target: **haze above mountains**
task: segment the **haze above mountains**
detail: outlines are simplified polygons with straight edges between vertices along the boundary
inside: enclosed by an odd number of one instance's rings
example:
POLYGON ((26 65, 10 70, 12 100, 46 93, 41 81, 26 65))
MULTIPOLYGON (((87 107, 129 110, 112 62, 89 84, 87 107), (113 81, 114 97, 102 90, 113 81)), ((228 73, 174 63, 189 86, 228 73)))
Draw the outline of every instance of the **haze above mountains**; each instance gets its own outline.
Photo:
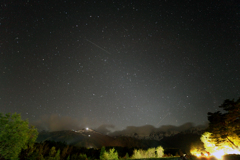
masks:
POLYGON ((134 126, 127 126, 126 128, 122 129, 118 129, 118 127, 111 124, 104 124, 99 126, 95 126, 94 127, 93 122, 87 122, 87 120, 80 121, 76 119, 69 117, 63 117, 56 115, 50 115, 52 116, 47 116, 43 117, 39 120, 32 123, 31 124, 35 126, 40 132, 44 130, 45 131, 54 132, 52 131, 73 130, 79 130, 85 128, 91 128, 94 130, 103 134, 114 136, 125 135, 131 135, 136 133, 141 136, 147 136, 153 133, 162 132, 166 132, 171 133, 169 132, 177 133, 188 130, 201 130, 207 128, 207 124, 201 125, 197 125, 197 126, 190 122, 178 126, 170 125, 163 125, 159 127, 156 127, 152 125, 134 126))
POLYGON ((207 127, 207 124, 197 126, 190 122, 183 124, 179 126, 169 125, 163 125, 158 128, 152 125, 134 126, 128 126, 124 129, 120 130, 115 126, 111 124, 104 124, 97 127, 93 127, 93 122, 89 123, 88 124, 86 120, 82 122, 75 119, 68 117, 61 117, 57 115, 53 115, 49 117, 44 117, 40 120, 33 123, 32 124, 37 127, 40 132, 37 141, 40 142, 46 141, 65 142, 69 145, 80 147, 91 148, 100 148, 103 146, 116 147, 139 148, 146 148, 156 147, 160 145, 165 148, 170 148, 181 149, 187 152, 191 151, 190 150, 191 143, 200 143, 200 137, 201 135, 207 127))
POLYGON ((187 123, 178 127, 174 126, 166 125, 158 128, 148 125, 138 127, 132 126, 127 127, 125 130, 112 132, 108 132, 106 134, 107 129, 107 125, 100 126, 97 131, 90 128, 83 128, 79 130, 66 130, 50 132, 44 131, 40 131, 37 141, 40 142, 47 141, 64 142, 69 145, 80 147, 91 148, 100 148, 103 146, 116 147, 139 148, 148 148, 160 146, 160 145, 165 148, 170 148, 181 149, 188 152, 192 143, 200 142, 200 137, 206 127, 202 126, 195 126, 191 123, 187 123), (104 131, 105 133, 101 132, 98 131, 104 131))

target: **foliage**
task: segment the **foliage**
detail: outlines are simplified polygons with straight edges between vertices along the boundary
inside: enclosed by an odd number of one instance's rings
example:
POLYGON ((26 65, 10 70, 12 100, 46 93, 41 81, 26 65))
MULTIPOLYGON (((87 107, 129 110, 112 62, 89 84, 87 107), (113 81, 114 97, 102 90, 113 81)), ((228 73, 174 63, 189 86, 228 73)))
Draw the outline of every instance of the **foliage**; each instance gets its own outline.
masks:
POLYGON ((114 160, 118 160, 118 152, 114 150, 116 149, 113 148, 111 149, 107 152, 105 149, 105 147, 102 147, 101 150, 100 155, 100 159, 103 160, 108 160, 109 159, 114 160))
POLYGON ((127 153, 126 152, 125 159, 129 159, 129 154, 127 153))
MULTIPOLYGON (((207 151, 211 153, 216 152, 216 148, 217 149, 215 144, 213 140, 212 138, 211 140, 211 134, 213 134, 209 132, 205 132, 201 137, 201 141, 204 143, 204 147, 206 150, 207 151)), ((202 153, 201 149, 200 151, 197 152, 200 152, 201 151, 202 153)))
POLYGON ((146 152, 145 156, 151 158, 155 158, 156 156, 155 151, 157 150, 154 148, 149 148, 146 152))
POLYGON ((145 153, 144 155, 145 151, 144 153, 142 149, 136 150, 138 149, 134 149, 132 157, 134 159, 138 159, 145 158, 145 153))
POLYGON ((59 148, 57 152, 56 149, 54 146, 50 149, 49 156, 45 159, 48 160, 60 160, 60 150, 59 148))
POLYGON ((80 154, 78 158, 80 159, 78 160, 87 160, 88 159, 86 154, 80 154))
POLYGON ((11 159, 17 159, 22 149, 25 149, 33 147, 33 146, 38 134, 37 130, 33 127, 29 128, 29 124, 27 120, 22 120, 20 114, 15 114, 17 113, 11 114, 7 114, 4 116, 1 112, 0 114, 0 158, 11 159))
POLYGON ((70 155, 68 155, 67 160, 70 160, 70 155))
POLYGON ((56 153, 56 151, 55 147, 52 147, 49 153, 49 157, 54 157, 56 153))
POLYGON ((34 152, 25 159, 30 160, 45 160, 42 154, 39 155, 37 152, 34 152))
POLYGON ((77 155, 79 154, 76 154, 72 155, 70 159, 73 160, 87 160, 87 158, 86 154, 81 154, 77 155))
POLYGON ((227 141, 223 141, 219 144, 216 144, 214 139, 212 139, 212 133, 208 132, 206 132, 202 135, 201 140, 204 144, 205 151, 202 151, 202 153, 207 152, 205 153, 210 153, 214 156, 218 158, 220 158, 222 155, 227 154, 239 154, 240 152, 235 149, 233 149, 231 145, 228 144, 231 144, 227 141))
POLYGON ((158 148, 149 148, 149 149, 145 151, 146 150, 138 149, 140 150, 135 149, 133 152, 132 158, 136 159, 149 158, 158 158, 162 157, 164 153, 164 149, 160 146, 156 147, 158 148))
POLYGON ((54 160, 60 160, 60 149, 58 149, 57 153, 56 153, 54 158, 56 159, 54 160))
POLYGON ((61 154, 62 159, 66 159, 64 158, 66 157, 69 150, 69 146, 65 147, 64 147, 61 154))
POLYGON ((46 141, 42 143, 35 143, 35 144, 32 149, 31 153, 27 154, 26 153, 30 152, 27 150, 22 150, 22 151, 19 157, 20 160, 67 160, 65 159, 74 160, 86 160, 88 159, 87 154, 92 156, 93 159, 96 159, 98 155, 99 151, 94 149, 79 148, 77 147, 67 145, 62 143, 51 141, 46 141))
MULTIPOLYGON (((199 141, 191 143, 190 149, 191 148, 190 152, 192 155, 196 155, 200 153, 205 151, 204 146, 204 144, 202 140, 199 142, 199 141)), ((202 139, 201 136, 200 139, 202 139)))
POLYGON ((105 147, 104 145, 101 149, 100 154, 100 160, 103 160, 104 158, 104 153, 106 152, 105 147))
POLYGON ((164 150, 162 146, 158 146, 156 149, 156 153, 157 153, 156 157, 159 158, 163 156, 164 152, 164 150))
POLYGON ((112 159, 117 160, 118 160, 118 152, 114 150, 116 149, 113 148, 108 151, 110 152, 105 152, 104 157, 105 155, 106 159, 111 159, 112 160, 112 159))
POLYGON ((238 149, 239 151, 240 141, 240 97, 237 101, 231 100, 225 100, 223 104, 219 107, 223 109, 224 113, 218 112, 220 111, 213 113, 208 113, 209 126, 207 130, 207 131, 211 133, 209 136, 209 140, 210 138, 216 146, 220 146, 224 144, 229 143, 227 144, 233 148, 231 149, 238 149))

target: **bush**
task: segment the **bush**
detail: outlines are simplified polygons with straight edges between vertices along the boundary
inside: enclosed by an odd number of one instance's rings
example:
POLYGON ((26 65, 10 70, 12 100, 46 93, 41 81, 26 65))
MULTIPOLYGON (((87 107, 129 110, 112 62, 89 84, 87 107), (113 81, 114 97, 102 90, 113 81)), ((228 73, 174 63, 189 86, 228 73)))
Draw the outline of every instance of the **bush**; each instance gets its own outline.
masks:
POLYGON ((20 114, 15 113, 11 115, 12 114, 7 114, 4 116, 1 112, 0 114, 0 158, 11 159, 17 159, 22 149, 32 148, 36 139, 38 134, 37 130, 33 127, 29 128, 29 124, 27 120, 26 121, 22 120, 20 114))
POLYGON ((136 159, 149 158, 158 158, 163 157, 163 155, 164 149, 160 146, 155 149, 156 148, 150 148, 146 151, 141 149, 138 150, 136 148, 133 152, 132 158, 136 159))
POLYGON ((113 148, 108 151, 110 152, 105 151, 105 147, 102 147, 100 154, 100 159, 102 160, 106 160, 110 159, 113 160, 118 160, 118 152, 114 150, 116 149, 113 148))

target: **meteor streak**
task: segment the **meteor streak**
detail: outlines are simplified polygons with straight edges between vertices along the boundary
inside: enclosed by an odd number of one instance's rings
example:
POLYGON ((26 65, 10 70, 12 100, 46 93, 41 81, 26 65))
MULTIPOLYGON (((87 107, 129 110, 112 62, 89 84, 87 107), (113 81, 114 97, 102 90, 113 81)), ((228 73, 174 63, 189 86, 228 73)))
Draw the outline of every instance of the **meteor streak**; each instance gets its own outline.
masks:
POLYGON ((160 120, 160 122, 156 125, 158 126, 161 122, 162 121, 170 114, 168 113, 167 113, 164 118, 160 120))
POLYGON ((107 53, 111 55, 112 54, 103 48, 99 46, 91 41, 87 39, 85 40, 99 48, 107 53))

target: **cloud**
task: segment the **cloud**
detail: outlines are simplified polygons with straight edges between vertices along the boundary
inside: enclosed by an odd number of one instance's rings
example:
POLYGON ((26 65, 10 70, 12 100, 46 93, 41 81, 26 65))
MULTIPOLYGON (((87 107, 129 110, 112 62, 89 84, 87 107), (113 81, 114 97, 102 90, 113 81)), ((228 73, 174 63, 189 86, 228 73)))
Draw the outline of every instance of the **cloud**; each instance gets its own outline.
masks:
POLYGON ((109 129, 113 129, 116 127, 113 125, 109 124, 105 124, 103 125, 102 125, 97 128, 96 127, 96 131, 97 131, 103 134, 107 134, 111 132, 113 132, 109 129))
POLYGON ((154 126, 150 125, 146 125, 144 126, 138 126, 140 127, 132 126, 127 126, 126 129, 125 129, 121 131, 116 131, 110 134, 113 135, 129 135, 135 133, 146 135, 150 134, 152 131, 156 130, 156 128, 154 126))
POLYGON ((80 124, 79 120, 66 116, 60 116, 56 114, 53 114, 49 116, 45 115, 43 116, 38 120, 32 123, 32 125, 36 126, 37 129, 41 131, 41 130, 52 131, 69 130, 73 129, 78 130, 76 129, 84 128, 80 124))
POLYGON ((191 128, 196 127, 204 129, 208 126, 207 125, 203 125, 195 126, 193 123, 189 122, 179 126, 169 125, 164 125, 158 128, 155 127, 151 125, 137 126, 139 127, 133 126, 129 126, 125 129, 121 131, 116 131, 111 133, 112 136, 125 135, 131 135, 135 133, 137 133, 139 135, 148 135, 153 132, 162 132, 175 131, 179 131, 179 132, 190 129, 191 128))

